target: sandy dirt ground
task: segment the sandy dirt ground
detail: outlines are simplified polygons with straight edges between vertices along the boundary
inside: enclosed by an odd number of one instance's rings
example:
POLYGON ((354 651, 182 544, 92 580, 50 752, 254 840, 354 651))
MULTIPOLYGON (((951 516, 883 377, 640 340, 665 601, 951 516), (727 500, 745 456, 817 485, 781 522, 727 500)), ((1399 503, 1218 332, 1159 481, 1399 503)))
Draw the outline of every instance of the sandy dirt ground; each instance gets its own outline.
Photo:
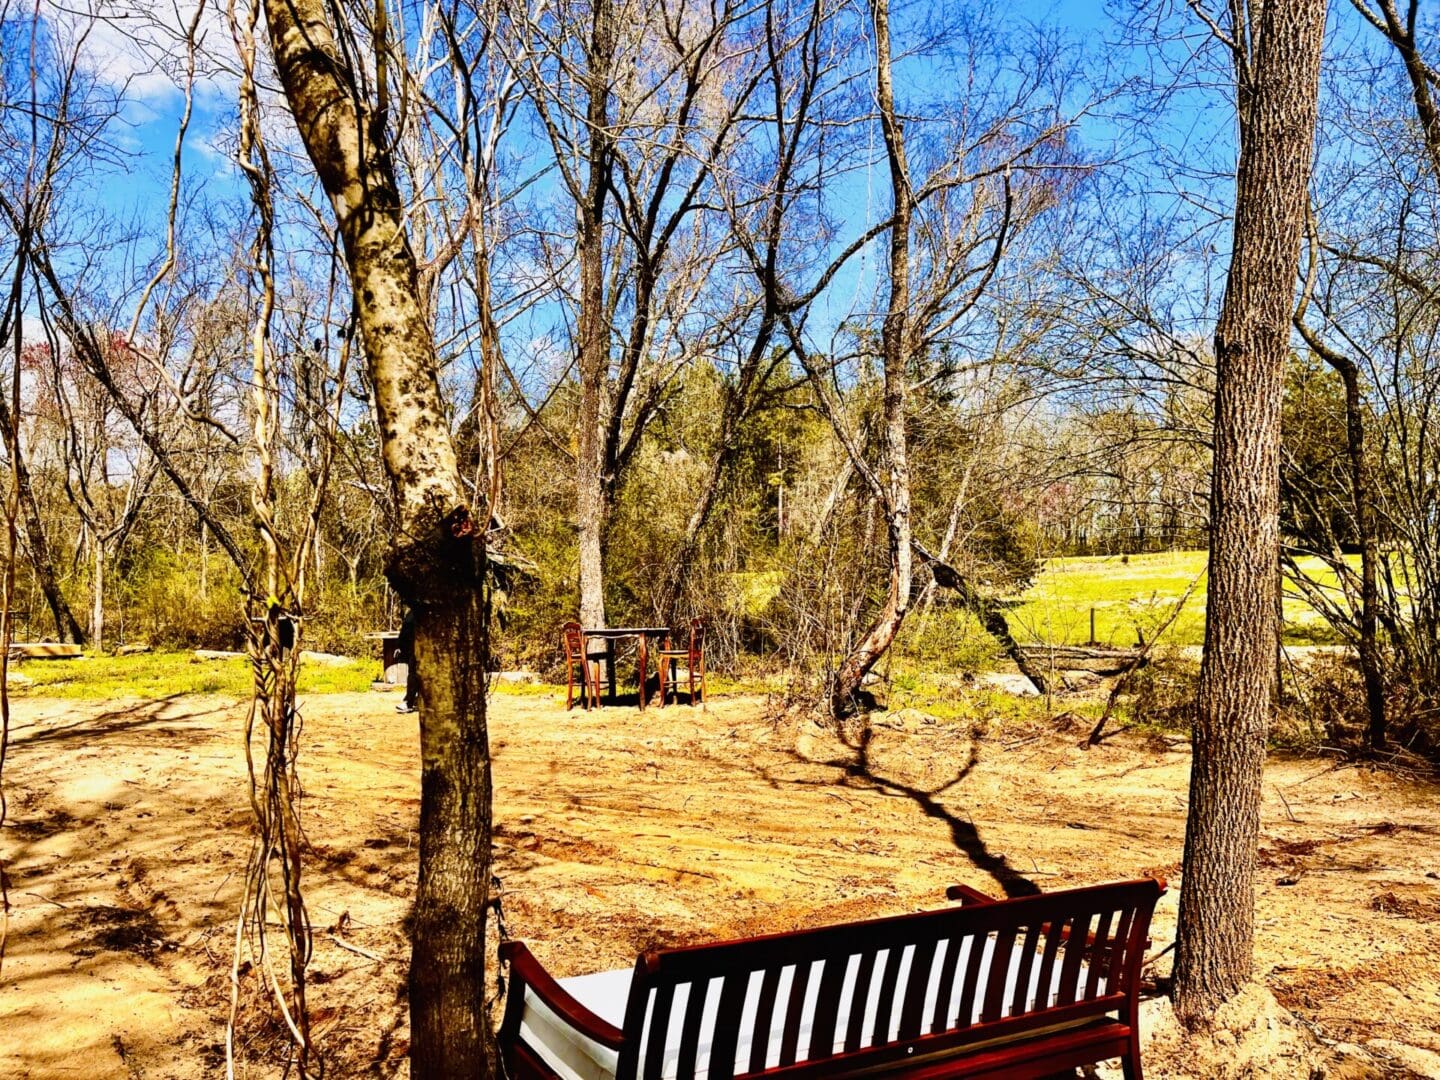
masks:
MULTIPOLYGON (((771 722, 760 699, 718 700, 706 710, 613 708, 568 714, 550 697, 498 696, 492 706, 498 850, 506 926, 560 976, 629 965, 643 948, 940 906, 952 881, 1000 893, 1024 880, 1048 888, 1157 873, 1178 884, 1189 752, 1175 740, 1124 735, 1093 751, 1079 750, 1080 729, 941 723, 917 712, 880 715, 862 751, 802 720, 771 722)), ((10 940, 0 980, 0 1078, 176 1078, 222 1075, 234 916, 249 836, 240 730, 244 708, 231 700, 185 698, 155 702, 79 703, 28 699, 17 703, 6 778, 11 817, 0 839, 9 876, 10 940)), ((1305 1029, 1355 1055, 1345 1075, 1440 1075, 1440 790, 1434 785, 1316 759, 1273 759, 1267 774, 1258 904, 1257 974, 1305 1029)), ((306 885, 315 931, 311 1000, 316 1035, 332 1077, 404 1075, 407 1046, 404 922, 416 878, 417 744, 414 718, 395 715, 392 696, 334 695, 306 700, 301 770, 310 850, 306 885)), ((276 1028, 251 1020, 240 1030, 248 1077, 280 1076, 276 1028)), ((1153 935, 1157 953, 1174 937, 1175 890, 1163 898, 1153 935)), ((1146 1062, 1150 1077, 1188 1075, 1155 1045, 1146 1062)))

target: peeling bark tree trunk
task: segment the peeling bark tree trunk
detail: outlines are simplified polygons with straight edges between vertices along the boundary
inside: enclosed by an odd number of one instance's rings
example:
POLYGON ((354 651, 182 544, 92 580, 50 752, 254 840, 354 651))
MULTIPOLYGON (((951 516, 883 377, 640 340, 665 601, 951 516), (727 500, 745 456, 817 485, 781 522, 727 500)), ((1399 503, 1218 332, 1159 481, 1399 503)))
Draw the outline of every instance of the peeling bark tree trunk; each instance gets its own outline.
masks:
POLYGON ((603 538, 609 511, 609 482, 607 478, 607 424, 603 408, 609 362, 609 328, 605 320, 603 228, 611 159, 608 129, 610 74, 614 44, 613 14, 609 0, 595 0, 588 60, 589 95, 587 121, 589 143, 587 188, 579 212, 580 313, 578 323, 578 365, 580 376, 580 397, 577 440, 577 516, 579 559, 580 619, 585 627, 605 627, 606 621, 603 583, 603 538))
POLYGON ((49 545, 34 495, 29 471, 14 437, 15 426, 11 421, 9 406, 0 394, 0 427, 4 433, 7 451, 14 466, 20 513, 23 518, 26 542, 32 567, 55 623, 57 637, 60 641, 82 645, 86 643, 86 636, 75 617, 61 591, 49 545))
POLYGON ((1280 412, 1317 111, 1318 74, 1325 19, 1325 0, 1288 0, 1255 7, 1251 23, 1232 26, 1240 139, 1233 246, 1229 275, 1215 338, 1217 381, 1211 509, 1210 579, 1204 655, 1198 689, 1174 990, 1176 1012, 1188 1025, 1203 1023, 1250 978, 1253 955, 1253 876, 1257 849, 1261 785, 1275 677, 1274 589, 1277 563, 1280 412))
POLYGON ((104 615, 105 561, 104 543, 92 532, 92 560, 93 566, 92 587, 91 639, 97 652, 103 652, 104 615))
POLYGON ((488 649, 482 529, 472 520, 439 390, 437 361, 379 109, 368 106, 328 21, 330 8, 320 0, 266 0, 265 11, 276 68, 303 141, 336 215, 355 298, 381 432, 384 464, 397 498, 401 532, 393 539, 386 572, 394 589, 416 610, 416 663, 420 681, 421 801, 419 882, 411 925, 411 1075, 418 1078, 487 1077, 494 1073, 490 1033, 484 1008, 485 931, 491 844, 491 781, 484 691, 488 649))
POLYGON ((840 665, 831 697, 831 710, 837 717, 851 712, 864 677, 891 645, 909 608, 912 577, 910 502, 910 477, 905 426, 909 351, 908 312, 910 301, 910 228, 914 203, 901 124, 895 109, 892 75, 888 0, 872 0, 871 7, 875 31, 877 99, 889 166, 894 215, 890 231, 889 274, 890 297, 881 337, 884 377, 884 449, 888 470, 886 507, 890 572, 886 602, 866 633, 840 665))

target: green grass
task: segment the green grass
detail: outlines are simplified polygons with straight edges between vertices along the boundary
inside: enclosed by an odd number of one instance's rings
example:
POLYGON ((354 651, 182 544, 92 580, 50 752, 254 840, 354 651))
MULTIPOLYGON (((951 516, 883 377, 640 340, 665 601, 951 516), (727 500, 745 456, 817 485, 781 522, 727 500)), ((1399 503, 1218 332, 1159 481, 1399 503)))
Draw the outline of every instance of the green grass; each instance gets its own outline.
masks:
MULTIPOLYGON (((247 700, 252 690, 250 667, 245 659, 199 660, 190 652, 159 652, 122 657, 89 655, 72 660, 30 660, 11 663, 10 669, 32 681, 24 685, 12 682, 11 693, 18 696, 85 699, 141 698, 156 699, 182 695, 213 694, 247 700)), ((378 672, 378 660, 366 659, 340 664, 302 662, 298 689, 301 694, 350 693, 368 691, 378 672)), ((520 697, 549 697, 564 700, 564 684, 510 682, 493 680, 492 693, 520 697)), ((772 686, 762 680, 733 680, 712 673, 707 681, 711 695, 726 696, 764 692, 772 686)))
MULTIPOLYGON (((1140 555, 1049 559, 1037 580, 1006 615, 1018 640, 1059 644, 1084 644, 1090 637, 1090 608, 1095 608, 1097 642, 1128 647, 1137 643, 1137 629, 1149 636, 1163 622, 1192 580, 1199 579, 1195 590, 1164 639, 1171 645, 1199 645, 1203 643, 1206 593, 1206 551, 1187 551, 1140 555)), ((1286 644, 1331 643, 1338 639, 1302 600, 1288 590, 1284 604, 1286 644)), ((1318 560, 1301 560, 1301 569, 1318 583, 1333 584, 1335 576, 1318 560)))
MULTIPOLYGON (((249 664, 244 659, 197 660, 191 652, 158 652, 128 656, 89 656, 68 660, 30 660, 10 664, 11 669, 31 680, 30 686, 11 685, 11 693, 24 696, 99 699, 133 697, 152 699, 195 694, 214 694, 244 699, 250 696, 252 686, 249 664)), ((303 695, 366 691, 378 670, 378 660, 353 660, 345 664, 302 663, 298 689, 303 695)))

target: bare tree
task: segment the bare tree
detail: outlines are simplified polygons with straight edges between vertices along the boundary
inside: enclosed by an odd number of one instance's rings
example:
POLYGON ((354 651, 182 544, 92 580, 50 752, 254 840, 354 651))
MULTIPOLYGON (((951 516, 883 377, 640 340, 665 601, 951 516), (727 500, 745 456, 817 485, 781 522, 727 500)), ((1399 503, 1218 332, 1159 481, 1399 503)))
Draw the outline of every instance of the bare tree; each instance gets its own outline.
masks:
POLYGON ((1219 20, 1198 6, 1230 53, 1235 76, 1239 139, 1231 265, 1215 336, 1217 368, 1209 593, 1204 654, 1198 692, 1174 990, 1177 1013, 1189 1024, 1202 1023, 1251 976, 1254 924, 1253 878, 1258 838, 1261 783, 1275 683, 1280 409, 1316 125, 1320 59, 1326 12, 1325 0, 1296 0, 1253 7, 1233 2, 1219 20))
POLYGON ((438 358, 397 183, 387 120, 388 89, 383 68, 389 46, 383 2, 372 30, 371 56, 381 69, 377 89, 368 87, 356 62, 364 53, 354 27, 335 23, 335 10, 316 0, 266 0, 265 12, 273 60, 298 130, 334 213, 348 268, 379 421, 384 464, 394 490, 400 519, 386 570, 394 588, 416 611, 416 663, 420 673, 421 775, 420 873, 411 927, 413 942, 410 978, 412 1076, 491 1075, 491 1038, 484 1007, 485 935, 491 852, 491 780, 486 715, 488 616, 484 587, 486 506, 476 518, 459 469, 440 391, 438 358))

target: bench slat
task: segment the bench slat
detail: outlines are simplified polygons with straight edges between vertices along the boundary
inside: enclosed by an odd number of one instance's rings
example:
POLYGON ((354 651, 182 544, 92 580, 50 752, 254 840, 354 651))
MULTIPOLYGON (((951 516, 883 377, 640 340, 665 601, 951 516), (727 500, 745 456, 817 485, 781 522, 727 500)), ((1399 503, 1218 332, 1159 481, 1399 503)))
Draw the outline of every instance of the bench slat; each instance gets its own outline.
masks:
POLYGON ((963 938, 951 937, 945 941, 945 953, 942 964, 936 1000, 931 1023, 931 1032, 945 1031, 949 1023, 949 1006, 963 938))
POLYGON ((877 957, 876 950, 866 950, 860 954, 859 962, 854 980, 844 1047, 845 1053, 852 1053, 863 1046, 864 1033, 865 1005, 868 999, 877 957))
POLYGON ((1013 928, 1000 932, 997 936, 986 983, 986 991, 982 1006, 981 1021, 988 1022, 1000 1019, 1004 1004, 1003 998, 1017 931, 1013 928))
POLYGON ((661 1080, 675 987, 672 983, 665 982, 656 987, 646 1043, 643 1080, 661 1080))
POLYGON ((823 1060, 834 1055, 834 1040, 839 1002, 845 986, 845 977, 848 967, 848 955, 843 954, 825 959, 820 981, 808 1055, 809 1060, 823 1060))
POLYGON ((1045 941, 1039 973, 1036 985, 1036 995, 1035 1010, 1043 1010, 1051 1005, 1050 996, 1057 952, 1064 937, 1066 920, 1062 918, 1052 920, 1045 928, 1045 941))
POLYGON ((1095 934, 1095 942, 1088 964, 1088 976, 1083 997, 1090 999, 1098 996, 1100 980, 1108 958, 1116 945, 1109 940, 1112 920, 1114 912, 1105 911, 1100 914, 1100 921, 1095 934))
POLYGON ((870 1045, 878 1045, 888 1041, 891 1023, 895 1016, 897 1001, 896 994, 900 971, 904 964, 906 948, 892 948, 887 957, 887 961, 881 980, 876 1007, 874 1026, 871 1034, 870 1045))
POLYGON ((676 1070, 676 1077, 691 1077, 695 1075, 700 1032, 709 995, 713 987, 713 979, 701 978, 691 983, 681 1027, 681 1033, 676 1070))
POLYGON ((1122 911, 1119 925, 1116 932, 1116 946, 1111 955, 1107 972, 1106 991, 1123 990, 1128 991, 1127 972, 1132 944, 1130 940, 1137 911, 1132 907, 1127 907, 1122 911))
MULTIPOLYGON (((1037 959, 1041 929, 1041 924, 1032 922, 1026 929, 1020 953, 1020 959, 1010 1005, 1010 1015, 1015 1016, 1021 1015, 1031 1010, 1030 993, 1031 976, 1037 959)), ((1037 994, 1037 999, 1042 995, 1037 994)))
POLYGON ((967 940, 969 947, 966 959, 958 1014, 953 1025, 956 1029, 963 1029, 972 1026, 974 1018, 976 995, 979 979, 979 973, 983 961, 988 935, 984 934, 971 935, 967 940))
POLYGON ((912 1039, 918 1036, 921 1030, 925 1000, 935 966, 940 943, 938 938, 932 936, 915 947, 905 994, 897 1037, 902 1040, 912 1039))
POLYGON ((779 1061, 780 1066, 792 1065, 796 1062, 798 1040, 804 1002, 812 965, 808 960, 796 964, 787 1006, 784 1026, 782 1034, 779 1061))
POLYGON ((749 1072, 759 1072, 764 1070, 768 1054, 770 1034, 774 1026, 774 1015, 781 970, 778 965, 764 969, 753 1026, 750 1035, 750 1049, 749 1072))
POLYGON ((720 993, 715 1022, 715 1033, 709 1057, 708 1076, 713 1080, 729 1080, 735 1073, 735 1060, 741 1016, 751 981, 751 973, 747 971, 737 973, 725 979, 720 993))
POLYGON ((1087 913, 1076 917, 1065 944, 1065 955, 1062 967, 1057 1003, 1063 1005, 1072 1003, 1076 1001, 1080 967, 1086 948, 1091 918, 1091 914, 1087 913))

